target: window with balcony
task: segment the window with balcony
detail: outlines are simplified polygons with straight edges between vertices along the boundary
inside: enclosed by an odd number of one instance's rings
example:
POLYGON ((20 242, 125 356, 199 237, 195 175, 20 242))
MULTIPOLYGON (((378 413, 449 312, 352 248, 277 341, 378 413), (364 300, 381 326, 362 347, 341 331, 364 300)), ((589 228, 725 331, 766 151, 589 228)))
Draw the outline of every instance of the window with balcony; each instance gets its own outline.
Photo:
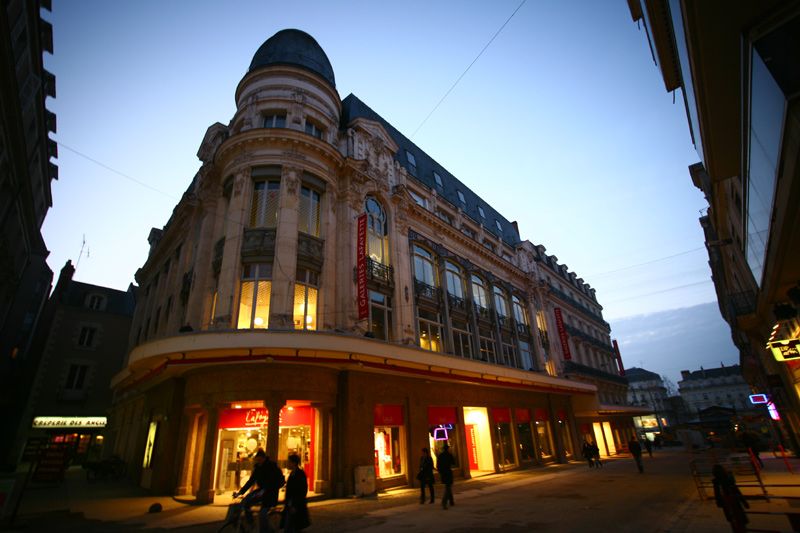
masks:
POLYGON ((450 261, 445 261, 445 277, 446 275, 447 288, 449 295, 463 301, 465 292, 464 278, 460 268, 454 263, 450 261))
POLYGON ((485 282, 481 277, 473 274, 471 278, 472 280, 472 289, 473 301, 478 308, 479 314, 488 317, 489 302, 485 282))
POLYGON ((519 332, 525 333, 528 331, 529 321, 526 307, 518 296, 512 294, 512 305, 514 317, 518 327, 521 327, 519 332))
POLYGON ((494 286, 493 289, 495 309, 502 324, 504 325, 508 325, 509 310, 508 305, 508 299, 504 290, 498 286, 494 286))
POLYGON ((276 227, 279 207, 280 189, 280 181, 256 181, 253 186, 253 193, 250 212, 249 223, 249 227, 254 228, 260 227, 271 228, 276 227))
POLYGON ((367 214, 367 253, 370 259, 377 263, 384 265, 389 265, 389 249, 387 223, 387 218, 383 207, 373 196, 367 196, 365 203, 365 210, 367 214))
POLYGON ((258 263, 243 265, 237 329, 267 329, 268 325, 271 291, 272 263, 258 263))
POLYGON ((317 330, 317 325, 318 282, 318 273, 304 268, 297 268, 296 274, 294 308, 294 329, 317 330))
POLYGON ((299 202, 298 217, 298 230, 302 232, 310 234, 316 237, 319 237, 320 202, 321 194, 307 187, 301 187, 301 193, 299 202))
POLYGON ((413 245, 413 264, 415 280, 426 285, 434 288, 438 286, 436 271, 433 255, 430 251, 418 245, 413 245))

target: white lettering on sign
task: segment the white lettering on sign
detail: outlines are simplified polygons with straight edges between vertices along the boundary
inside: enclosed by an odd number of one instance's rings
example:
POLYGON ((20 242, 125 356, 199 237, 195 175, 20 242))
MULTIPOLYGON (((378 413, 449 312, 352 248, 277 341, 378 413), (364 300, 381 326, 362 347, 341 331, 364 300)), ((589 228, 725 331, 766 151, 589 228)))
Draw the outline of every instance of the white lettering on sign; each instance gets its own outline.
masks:
POLYGON ((60 427, 67 428, 80 428, 103 427, 107 425, 107 417, 35 417, 32 424, 32 428, 56 428, 60 427))

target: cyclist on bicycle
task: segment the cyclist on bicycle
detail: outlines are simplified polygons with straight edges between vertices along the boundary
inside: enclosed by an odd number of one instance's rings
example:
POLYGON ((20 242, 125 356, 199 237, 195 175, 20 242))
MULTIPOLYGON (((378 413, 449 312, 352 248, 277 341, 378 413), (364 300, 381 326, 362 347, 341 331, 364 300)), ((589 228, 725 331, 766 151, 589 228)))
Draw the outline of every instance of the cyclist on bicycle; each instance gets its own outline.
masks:
POLYGON ((286 483, 283 474, 276 464, 269 459, 263 449, 258 449, 255 456, 255 466, 249 480, 240 491, 233 494, 234 498, 245 493, 255 485, 259 488, 251 492, 244 499, 245 514, 248 521, 253 521, 250 509, 260 498, 261 506, 259 513, 259 533, 272 533, 268 517, 269 508, 277 506, 280 488, 286 483))

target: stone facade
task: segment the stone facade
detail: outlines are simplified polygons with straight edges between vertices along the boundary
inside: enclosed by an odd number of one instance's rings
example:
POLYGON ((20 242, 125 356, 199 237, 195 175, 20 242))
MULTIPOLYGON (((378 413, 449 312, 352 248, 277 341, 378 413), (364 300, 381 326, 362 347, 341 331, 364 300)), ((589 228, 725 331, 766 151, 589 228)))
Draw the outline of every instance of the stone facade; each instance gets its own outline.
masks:
POLYGON ((605 454, 613 454, 631 435, 634 409, 625 405, 626 382, 593 290, 541 247, 520 239, 517 228, 352 94, 340 101, 327 57, 310 35, 286 29, 263 44, 236 90, 237 110, 229 125, 210 126, 197 153, 203 164, 165 227, 150 232, 151 252, 136 277, 141 287, 125 369, 111 382, 117 399, 111 420, 114 449, 132 463, 137 482, 160 493, 194 494, 203 503, 238 486, 249 467, 248 456, 260 446, 283 467, 288 453, 300 453, 314 493, 330 496, 414 484, 420 448, 449 443, 459 459, 456 474, 465 477, 574 459, 581 438, 596 438, 605 454), (364 485, 353 476, 365 466, 372 474, 364 485), (359 315, 359 293, 366 296, 366 319, 359 315))

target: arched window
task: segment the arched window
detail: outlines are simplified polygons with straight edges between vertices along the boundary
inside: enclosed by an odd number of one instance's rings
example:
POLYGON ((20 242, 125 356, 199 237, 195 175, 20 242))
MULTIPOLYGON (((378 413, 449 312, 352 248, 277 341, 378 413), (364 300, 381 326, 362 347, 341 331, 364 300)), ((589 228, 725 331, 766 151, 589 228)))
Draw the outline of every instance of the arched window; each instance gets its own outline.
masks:
POLYGON ((507 297, 503 289, 498 286, 494 286, 493 289, 494 297, 495 309, 498 315, 502 317, 509 317, 508 302, 507 297))
POLYGON ((365 209, 367 216, 367 255, 371 260, 384 265, 389 265, 389 252, 388 241, 387 218, 382 205, 373 196, 367 196, 365 203, 365 209))
POLYGON ((474 303, 481 308, 486 309, 489 307, 486 285, 483 279, 476 275, 472 275, 472 290, 474 303))
POLYGON ((433 287, 437 287, 437 276, 432 253, 424 248, 414 244, 413 249, 414 255, 413 262, 415 279, 420 282, 433 287))
POLYGON ((460 269, 457 265, 450 261, 445 261, 445 272, 447 284, 447 289, 449 294, 460 299, 464 299, 464 279, 460 269))
POLYGON ((525 306, 517 295, 512 295, 512 305, 513 309, 514 317, 518 325, 527 326, 529 325, 528 314, 525 306))

